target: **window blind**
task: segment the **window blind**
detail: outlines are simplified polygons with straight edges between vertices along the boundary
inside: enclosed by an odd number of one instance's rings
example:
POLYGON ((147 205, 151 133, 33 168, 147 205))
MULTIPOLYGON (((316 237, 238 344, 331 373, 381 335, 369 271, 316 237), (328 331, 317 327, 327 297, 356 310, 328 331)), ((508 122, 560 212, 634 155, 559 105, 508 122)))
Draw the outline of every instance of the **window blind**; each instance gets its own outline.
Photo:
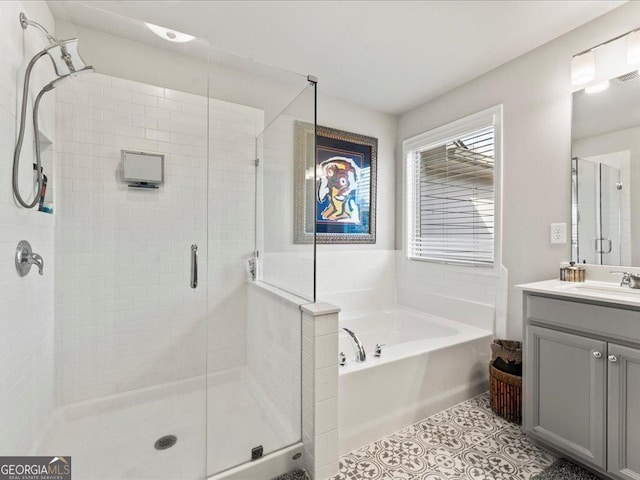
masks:
POLYGON ((495 214, 494 176, 495 170, 495 130, 493 124, 463 133, 441 144, 412 152, 408 175, 409 199, 413 198, 413 207, 411 212, 409 236, 409 257, 432 260, 447 263, 480 266, 493 266, 494 260, 495 226, 494 218, 495 214))

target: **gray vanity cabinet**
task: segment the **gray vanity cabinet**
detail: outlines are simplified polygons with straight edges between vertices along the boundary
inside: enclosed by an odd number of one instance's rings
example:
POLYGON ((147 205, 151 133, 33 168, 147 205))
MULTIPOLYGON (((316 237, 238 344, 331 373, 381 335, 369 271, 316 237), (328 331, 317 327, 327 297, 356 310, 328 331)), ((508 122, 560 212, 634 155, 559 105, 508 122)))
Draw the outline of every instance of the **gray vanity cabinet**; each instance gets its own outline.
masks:
POLYGON ((525 374, 527 378, 525 427, 529 434, 596 467, 605 469, 607 350, 606 342, 538 326, 529 326, 527 332, 525 374))
POLYGON ((623 479, 634 480, 640 479, 640 349, 632 348, 609 343, 608 380, 608 470, 623 479))
POLYGON ((585 300, 561 298, 525 291, 524 300, 525 328, 524 393, 523 427, 529 436, 592 468, 607 478, 619 480, 640 480, 640 307, 585 300))

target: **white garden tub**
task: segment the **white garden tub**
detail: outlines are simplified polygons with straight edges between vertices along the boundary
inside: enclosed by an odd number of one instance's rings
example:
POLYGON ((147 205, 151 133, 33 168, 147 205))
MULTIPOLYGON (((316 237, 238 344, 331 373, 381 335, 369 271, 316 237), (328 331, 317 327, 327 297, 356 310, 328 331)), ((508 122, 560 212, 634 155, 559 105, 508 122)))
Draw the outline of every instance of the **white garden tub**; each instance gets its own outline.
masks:
POLYGON ((488 367, 492 332, 403 307, 394 308, 363 314, 341 315, 339 341, 339 350, 347 355, 347 365, 339 368, 339 421, 340 455, 405 427, 439 411, 487 390, 488 367), (366 351, 366 362, 356 362, 353 343, 342 327, 350 329, 359 337, 366 351), (374 356, 375 344, 384 344, 382 357, 374 356))

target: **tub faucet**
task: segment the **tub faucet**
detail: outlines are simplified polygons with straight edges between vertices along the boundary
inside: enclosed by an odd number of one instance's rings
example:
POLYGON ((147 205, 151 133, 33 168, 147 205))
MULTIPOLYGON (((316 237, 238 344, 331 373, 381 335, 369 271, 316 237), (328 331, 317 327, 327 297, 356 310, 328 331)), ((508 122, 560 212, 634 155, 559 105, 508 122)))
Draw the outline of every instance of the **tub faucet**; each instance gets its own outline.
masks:
POLYGON ((27 257, 26 261, 28 264, 35 265, 38 267, 39 275, 43 275, 44 261, 42 257, 38 254, 36 253, 32 253, 30 257, 27 257))
POLYGON ((366 359, 366 355, 365 350, 361 342, 354 332, 347 328, 342 329, 353 339, 356 355, 356 361, 360 362, 364 362, 366 359))

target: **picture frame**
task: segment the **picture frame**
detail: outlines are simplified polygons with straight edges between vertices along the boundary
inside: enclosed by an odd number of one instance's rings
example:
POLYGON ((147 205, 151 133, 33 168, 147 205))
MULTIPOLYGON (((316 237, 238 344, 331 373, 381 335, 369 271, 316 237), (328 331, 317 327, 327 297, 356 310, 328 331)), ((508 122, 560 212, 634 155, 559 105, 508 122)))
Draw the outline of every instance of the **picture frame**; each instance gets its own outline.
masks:
POLYGON ((378 143, 377 138, 317 125, 317 136, 314 142, 315 129, 312 123, 297 121, 295 127, 295 169, 294 244, 313 243, 315 221, 317 244, 376 244, 377 157, 378 143))

